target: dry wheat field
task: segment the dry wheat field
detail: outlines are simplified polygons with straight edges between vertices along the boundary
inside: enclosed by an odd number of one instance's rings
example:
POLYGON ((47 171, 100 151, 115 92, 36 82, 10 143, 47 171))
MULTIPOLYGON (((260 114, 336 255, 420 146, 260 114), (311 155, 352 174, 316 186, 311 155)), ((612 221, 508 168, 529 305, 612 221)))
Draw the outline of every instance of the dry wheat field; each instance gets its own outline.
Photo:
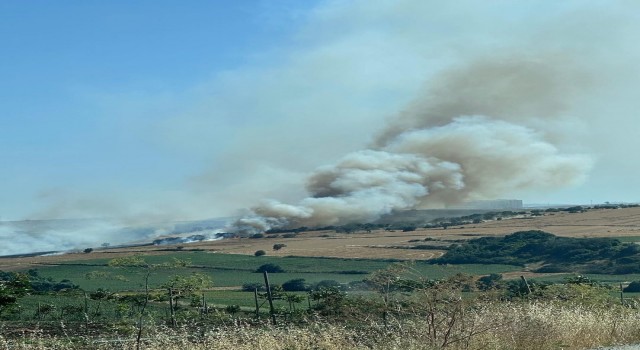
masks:
MULTIPOLYGON (((341 234, 334 231, 312 231, 299 233, 295 238, 281 239, 259 239, 237 238, 189 244, 189 248, 201 249, 214 252, 238 254, 252 254, 257 250, 270 251, 269 255, 280 256, 297 256, 320 257, 425 260, 440 256, 444 252, 437 250, 419 250, 397 249, 412 244, 408 241, 430 237, 442 240, 466 239, 484 236, 504 235, 518 231, 541 230, 560 236, 577 237, 631 237, 640 236, 640 207, 614 209, 596 209, 581 213, 556 212, 537 217, 515 218, 462 226, 452 226, 447 229, 438 228, 434 229, 419 228, 411 232, 375 230, 370 233, 341 234), (271 251, 272 244, 286 241, 287 249, 276 251, 271 251)), ((112 258, 138 252, 146 254, 163 254, 166 247, 147 246, 143 247, 102 250, 98 248, 90 255, 80 253, 46 257, 12 258, 0 258, 0 270, 11 270, 35 263, 55 263, 59 261, 102 258, 112 258)))

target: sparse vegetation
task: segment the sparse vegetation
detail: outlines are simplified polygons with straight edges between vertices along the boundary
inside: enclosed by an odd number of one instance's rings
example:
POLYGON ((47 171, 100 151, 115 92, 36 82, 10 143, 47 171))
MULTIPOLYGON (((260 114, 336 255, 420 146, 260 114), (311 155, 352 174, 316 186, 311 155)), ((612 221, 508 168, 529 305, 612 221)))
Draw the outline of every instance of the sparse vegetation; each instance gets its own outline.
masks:
MULTIPOLYGON (((4 347, 26 349, 110 349, 114 347, 132 349, 138 345, 146 349, 209 349, 213 348, 256 349, 307 349, 309 344, 327 349, 360 349, 364 348, 387 349, 475 349, 479 348, 506 349, 557 349, 560 343, 564 348, 585 349, 606 345, 639 342, 640 312, 637 308, 616 304, 615 299, 608 297, 608 289, 580 276, 534 291, 534 295, 512 295, 511 301, 505 301, 504 294, 487 292, 476 297, 461 297, 471 281, 468 276, 457 275, 441 280, 428 280, 413 275, 411 265, 397 265, 373 275, 369 282, 377 293, 369 296, 352 296, 329 285, 309 294, 310 304, 304 303, 305 294, 276 292, 277 296, 289 306, 277 310, 277 318, 287 326, 270 326, 266 314, 261 313, 258 321, 240 305, 231 302, 219 310, 205 313, 190 313, 187 304, 180 304, 175 326, 157 319, 137 345, 135 329, 124 327, 124 320, 102 327, 92 323, 92 336, 87 336, 84 322, 73 323, 72 313, 82 315, 82 308, 67 307, 64 315, 55 304, 41 304, 38 324, 28 334, 5 326, 0 342, 4 347), (76 328, 61 328, 57 319, 64 317, 76 328)), ((511 293, 509 288, 503 288, 504 293, 511 293)), ((103 299, 110 299, 107 292, 103 299)))
MULTIPOLYGON (((25 271, 27 288, 0 311, 1 326, 0 347, 29 349, 42 348, 78 349, 121 348, 250 348, 301 349, 312 343, 324 349, 396 348, 419 349, 471 349, 475 348, 518 349, 593 348, 601 345, 640 342, 638 301, 633 293, 638 282, 627 285, 621 302, 619 281, 639 281, 640 275, 553 275, 544 280, 528 277, 527 285, 512 273, 527 265, 530 269, 587 272, 604 271, 624 272, 622 267, 635 265, 637 233, 616 239, 560 237, 541 231, 524 231, 502 237, 487 237, 475 230, 459 230, 469 220, 490 220, 496 226, 498 218, 526 218, 527 213, 497 212, 486 216, 442 220, 436 228, 448 227, 448 231, 426 231, 419 225, 410 224, 381 226, 396 233, 400 253, 429 255, 436 248, 441 251, 451 244, 442 259, 431 262, 400 263, 393 259, 354 259, 263 256, 257 260, 251 253, 268 242, 261 240, 241 240, 249 248, 245 255, 213 254, 198 249, 162 250, 162 255, 128 256, 114 260, 101 259, 101 249, 90 255, 78 254, 81 260, 25 271), (260 271, 269 271, 277 327, 271 327, 266 292, 260 271), (466 256, 465 262, 483 262, 474 266, 449 259, 466 256), (421 232, 400 231, 413 226, 421 232), (260 306, 256 314, 254 291, 260 306), (210 289, 212 278, 218 288, 210 289), (181 267, 181 272, 176 274, 173 267, 181 267)), ((383 231, 367 233, 373 226, 354 225, 359 239, 373 239, 383 231)), ((283 234, 299 235, 300 239, 286 242, 297 250, 307 235, 295 230, 283 234)), ((557 217, 574 217, 585 213, 557 210, 557 217)), ((331 240, 339 235, 324 232, 312 236, 331 240)), ((2 289, 7 287, 12 273, 2 273, 2 289)), ((280 233, 272 233, 265 237, 277 237, 280 233)), ((541 209, 537 214, 550 215, 541 209)))
POLYGON ((276 251, 281 249, 287 246, 288 245, 284 244, 278 243, 280 244, 274 244, 272 249, 276 251))

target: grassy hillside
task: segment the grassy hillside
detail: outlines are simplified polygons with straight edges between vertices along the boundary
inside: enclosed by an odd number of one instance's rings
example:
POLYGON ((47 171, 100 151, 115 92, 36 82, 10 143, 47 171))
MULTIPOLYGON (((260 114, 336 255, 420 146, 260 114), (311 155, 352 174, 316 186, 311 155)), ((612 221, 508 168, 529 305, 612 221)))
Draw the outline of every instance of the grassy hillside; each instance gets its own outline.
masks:
POLYGON ((445 255, 433 261, 435 263, 464 264, 472 263, 485 264, 507 264, 523 266, 527 264, 538 263, 544 265, 536 270, 539 272, 570 272, 608 274, 640 273, 640 246, 634 243, 624 243, 617 239, 609 238, 583 238, 561 237, 542 231, 521 231, 502 237, 484 237, 470 240, 464 243, 450 247, 445 255))

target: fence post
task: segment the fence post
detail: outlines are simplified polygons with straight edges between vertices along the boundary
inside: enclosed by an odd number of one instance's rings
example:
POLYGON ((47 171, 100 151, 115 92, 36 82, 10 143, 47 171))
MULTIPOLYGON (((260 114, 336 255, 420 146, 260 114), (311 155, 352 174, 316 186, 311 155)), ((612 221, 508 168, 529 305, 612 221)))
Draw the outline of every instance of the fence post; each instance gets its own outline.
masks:
POLYGON ((527 281, 525 277, 521 275, 522 276, 520 276, 527 290, 527 294, 531 294, 532 293, 531 290, 530 286, 527 281))
POLYGON ((624 305, 623 287, 623 284, 624 283, 620 282, 620 295, 621 305, 624 305))
POLYGON ((200 317, 202 317, 207 313, 207 301, 204 297, 204 292, 202 292, 202 309, 200 309, 200 317))
POLYGON ((254 288, 254 292, 255 308, 255 313, 256 319, 259 319, 259 311, 258 294, 258 288, 254 288))
POLYGON ((87 293, 88 292, 84 291, 84 311, 85 327, 85 331, 88 336, 89 332, 89 322, 90 322, 89 318, 88 299, 87 293))
POLYGON ((272 320, 273 325, 277 324, 274 308, 273 304, 272 295, 269 282, 268 274, 267 270, 263 272, 265 284, 266 287, 268 300, 270 308, 270 312, 272 320))
POLYGON ((170 313, 171 323, 173 327, 176 327, 177 324, 176 323, 174 306, 173 291, 170 287, 169 290, 169 299, 170 313))

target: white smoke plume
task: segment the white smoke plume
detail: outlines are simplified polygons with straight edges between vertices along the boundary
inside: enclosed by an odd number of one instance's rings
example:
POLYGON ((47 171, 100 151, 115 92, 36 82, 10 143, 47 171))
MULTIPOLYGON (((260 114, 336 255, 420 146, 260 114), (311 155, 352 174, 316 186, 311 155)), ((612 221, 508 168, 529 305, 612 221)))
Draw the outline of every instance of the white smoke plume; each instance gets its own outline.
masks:
POLYGON ((555 143, 561 137, 550 129, 569 118, 562 114, 569 109, 573 94, 586 79, 546 62, 542 63, 512 58, 504 60, 476 62, 463 69, 443 74, 425 96, 393 120, 382 131, 371 148, 346 155, 333 165, 320 168, 308 177, 306 188, 309 196, 294 205, 269 200, 252 209, 250 213, 235 223, 237 231, 252 232, 285 227, 340 225, 351 222, 370 222, 395 211, 418 208, 438 207, 471 199, 491 198, 518 190, 536 188, 557 188, 580 182, 591 167, 591 160, 587 155, 562 153, 555 143))

